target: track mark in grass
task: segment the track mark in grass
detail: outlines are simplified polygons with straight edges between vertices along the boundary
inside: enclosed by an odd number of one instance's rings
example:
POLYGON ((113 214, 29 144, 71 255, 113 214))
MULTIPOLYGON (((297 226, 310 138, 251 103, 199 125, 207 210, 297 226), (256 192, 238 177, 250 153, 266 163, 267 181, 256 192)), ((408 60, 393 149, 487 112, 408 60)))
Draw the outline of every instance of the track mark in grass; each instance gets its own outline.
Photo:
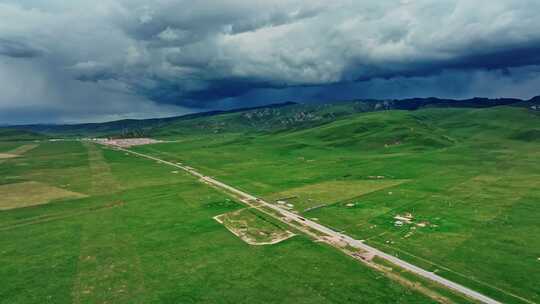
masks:
POLYGON ((140 258, 137 252, 133 236, 128 232, 121 232, 123 229, 113 229, 117 227, 122 227, 120 216, 115 212, 107 212, 105 213, 97 213, 84 222, 81 235, 79 258, 77 264, 77 273, 73 281, 72 294, 73 303, 143 303, 145 291, 144 278, 142 271, 140 258))
POLYGON ((84 143, 84 145, 88 151, 88 156, 91 175, 92 176, 90 193, 96 194, 113 193, 121 189, 120 185, 112 173, 110 166, 106 161, 103 156, 102 150, 95 145, 91 143, 84 143))
POLYGON ((246 208, 216 216, 214 219, 225 226, 229 231, 250 245, 265 245, 276 244, 294 236, 295 234, 282 228, 251 208, 246 208))
POLYGON ((0 226, 0 231, 3 231, 23 227, 29 225, 39 224, 74 217, 86 215, 86 214, 123 206, 125 202, 121 201, 117 201, 112 203, 101 206, 97 206, 88 208, 74 212, 69 212, 49 214, 44 215, 35 217, 28 218, 16 221, 11 222, 7 225, 0 226))
POLYGON ((16 148, 7 152, 5 153, 9 155, 19 156, 39 146, 39 144, 27 144, 16 148))

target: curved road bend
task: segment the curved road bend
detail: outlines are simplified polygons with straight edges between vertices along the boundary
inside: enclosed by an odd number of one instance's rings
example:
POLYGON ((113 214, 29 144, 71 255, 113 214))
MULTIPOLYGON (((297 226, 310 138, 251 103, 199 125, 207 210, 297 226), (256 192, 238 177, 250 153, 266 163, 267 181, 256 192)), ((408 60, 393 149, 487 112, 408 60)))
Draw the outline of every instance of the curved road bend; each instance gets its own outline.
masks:
POLYGON ((373 254, 415 274, 438 283, 448 288, 461 293, 471 298, 487 304, 502 304, 502 303, 464 286, 444 278, 400 259, 392 255, 383 252, 360 241, 315 222, 304 218, 296 214, 272 204, 254 196, 202 174, 190 167, 163 160, 152 156, 136 152, 119 147, 115 147, 119 150, 155 161, 181 169, 199 178, 208 183, 220 188, 236 194, 248 201, 254 201, 274 210, 285 217, 292 219, 301 224, 312 229, 316 230, 329 236, 336 237, 347 243, 349 246, 363 250, 373 254))

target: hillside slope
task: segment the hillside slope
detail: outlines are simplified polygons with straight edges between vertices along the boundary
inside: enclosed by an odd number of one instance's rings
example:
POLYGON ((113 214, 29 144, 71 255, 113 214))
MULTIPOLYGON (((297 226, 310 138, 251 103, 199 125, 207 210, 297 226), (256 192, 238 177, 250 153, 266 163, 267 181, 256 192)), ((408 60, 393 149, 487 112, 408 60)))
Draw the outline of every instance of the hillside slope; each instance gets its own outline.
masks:
POLYGON ((46 138, 46 136, 45 135, 30 131, 10 128, 0 128, 0 141, 21 141, 38 140, 46 138))
POLYGON ((493 99, 477 98, 465 100, 455 100, 431 98, 415 98, 417 99, 393 100, 368 100, 346 101, 321 104, 289 104, 277 107, 264 107, 229 113, 174 120, 160 128, 154 128, 148 133, 154 136, 163 137, 198 134, 262 132, 267 133, 306 129, 326 124, 357 113, 378 112, 392 110, 403 110, 412 111, 429 108, 488 108, 500 106, 512 106, 526 108, 530 108, 540 101, 540 97, 530 101, 525 101, 517 99, 493 99))
POLYGON ((199 113, 176 117, 138 120, 131 119, 102 123, 95 123, 68 125, 20 125, 16 129, 46 134, 51 136, 70 137, 104 136, 119 137, 137 137, 144 136, 173 137, 197 134, 235 133, 258 132, 279 132, 287 130, 297 130, 322 125, 356 113, 385 111, 390 110, 416 110, 426 108, 486 108, 504 105, 540 110, 540 97, 536 97, 530 100, 508 99, 493 99, 477 98, 465 100, 458 100, 431 98, 419 98, 399 100, 363 100, 341 101, 318 104, 296 104, 290 102, 253 108, 199 113))

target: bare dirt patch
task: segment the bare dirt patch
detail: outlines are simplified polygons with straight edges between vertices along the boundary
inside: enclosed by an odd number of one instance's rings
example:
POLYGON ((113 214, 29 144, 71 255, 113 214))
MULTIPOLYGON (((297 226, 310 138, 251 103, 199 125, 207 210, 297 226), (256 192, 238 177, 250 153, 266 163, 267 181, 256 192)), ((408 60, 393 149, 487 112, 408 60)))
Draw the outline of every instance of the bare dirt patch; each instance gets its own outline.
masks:
POLYGON ((21 155, 37 147, 39 145, 37 144, 27 144, 8 151, 5 153, 0 153, 0 159, 7 159, 19 157, 21 155))
POLYGON ((83 143, 88 152, 89 165, 91 173, 91 182, 90 193, 94 194, 113 193, 121 189, 120 185, 112 173, 110 166, 103 156, 102 150, 97 147, 93 144, 89 143, 83 143))
POLYGON ((39 144, 27 144, 19 147, 8 152, 8 154, 22 155, 23 154, 39 146, 39 144))
POLYGON ((275 244, 285 240, 295 235, 295 234, 278 226, 265 218, 251 209, 248 208, 216 216, 214 219, 225 226, 228 230, 250 245, 266 245, 275 244))
POLYGON ((0 159, 6 159, 18 157, 19 156, 15 154, 1 153, 0 154, 0 159))
POLYGON ((79 193, 70 191, 45 184, 31 181, 32 182, 26 182, 4 185, 0 185, 0 197, 3 197, 0 201, 0 210, 6 210, 31 206, 49 203, 54 200, 73 198, 79 198, 86 197, 86 195, 79 193))

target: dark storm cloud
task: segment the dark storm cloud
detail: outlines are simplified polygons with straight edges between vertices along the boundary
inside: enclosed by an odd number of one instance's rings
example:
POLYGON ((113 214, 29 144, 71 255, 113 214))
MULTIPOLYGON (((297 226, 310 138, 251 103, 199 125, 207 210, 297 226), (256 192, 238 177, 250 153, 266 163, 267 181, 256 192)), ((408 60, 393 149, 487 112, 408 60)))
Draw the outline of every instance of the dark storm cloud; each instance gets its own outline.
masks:
POLYGON ((102 80, 106 80, 118 78, 118 74, 112 69, 106 65, 91 61, 88 62, 80 62, 69 68, 67 68, 71 71, 74 78, 81 81, 87 81, 96 82, 102 80))
POLYGON ((4 93, 0 98, 0 110, 5 109, 53 109, 63 117, 99 117, 136 116, 145 111, 151 116, 170 111, 175 114, 196 109, 253 105, 286 100, 348 99, 356 97, 391 98, 433 95, 444 97, 492 96, 497 95, 528 97, 538 94, 540 55, 540 2, 531 0, 514 1, 446 0, 437 1, 419 0, 353 1, 257 0, 197 1, 179 0, 157 1, 130 0, 90 1, 44 0, 12 1, 0 0, 0 87, 4 93))
POLYGON ((315 16, 322 7, 315 1, 308 3, 304 1, 253 1, 237 0, 221 1, 207 0, 193 1, 180 0, 164 2, 157 5, 151 2, 140 2, 134 5, 135 13, 123 19, 122 26, 128 34, 139 40, 154 41, 154 46, 171 45, 183 45, 202 40, 208 37, 226 33, 232 35, 255 30, 263 27, 284 25, 288 23, 315 16))
POLYGON ((2 55, 17 58, 29 58, 36 57, 41 55, 43 51, 37 48, 31 46, 23 42, 5 39, 0 38, 0 55, 2 55))
POLYGON ((491 51, 492 50, 487 50, 483 53, 466 56, 460 59, 456 63, 449 65, 455 68, 470 69, 474 68, 495 69, 505 69, 511 67, 519 67, 523 66, 536 65, 540 64, 540 41, 532 41, 528 44, 523 46, 511 46, 506 49, 491 51))
POLYGON ((533 2, 515 4, 508 1, 502 1, 485 4, 485 13, 474 9, 480 4, 469 1, 414 2, 396 1, 355 3, 344 1, 331 5, 318 4, 306 9, 307 13, 286 14, 288 5, 302 7, 302 2, 284 1, 265 14, 253 9, 254 5, 240 1, 231 1, 229 8, 205 3, 193 5, 194 14, 187 17, 175 12, 186 3, 180 1, 158 9, 147 8, 136 27, 131 27, 131 33, 137 33, 164 53, 170 74, 154 88, 158 94, 152 94, 152 89, 146 91, 154 98, 163 102, 210 103, 220 99, 242 95, 254 89, 317 86, 383 78, 435 76, 448 69, 469 70, 490 70, 539 64, 540 33, 533 25, 538 23, 529 10, 540 6, 533 2))

